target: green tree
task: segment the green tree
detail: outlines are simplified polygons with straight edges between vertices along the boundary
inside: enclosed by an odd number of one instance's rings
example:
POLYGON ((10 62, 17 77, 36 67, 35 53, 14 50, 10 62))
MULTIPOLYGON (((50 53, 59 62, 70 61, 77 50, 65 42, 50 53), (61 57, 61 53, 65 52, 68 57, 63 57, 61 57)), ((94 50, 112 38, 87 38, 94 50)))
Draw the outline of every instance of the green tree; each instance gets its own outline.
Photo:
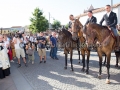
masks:
POLYGON ((65 28, 68 29, 69 24, 67 24, 66 23, 65 28))
POLYGON ((56 29, 60 28, 61 26, 61 22, 57 20, 54 20, 53 24, 52 25, 53 28, 56 29))
POLYGON ((33 17, 31 18, 30 19, 31 23, 29 27, 29 28, 32 33, 44 31, 48 29, 49 25, 48 21, 43 15, 42 9, 41 11, 39 8, 35 8, 34 12, 32 13, 33 17))

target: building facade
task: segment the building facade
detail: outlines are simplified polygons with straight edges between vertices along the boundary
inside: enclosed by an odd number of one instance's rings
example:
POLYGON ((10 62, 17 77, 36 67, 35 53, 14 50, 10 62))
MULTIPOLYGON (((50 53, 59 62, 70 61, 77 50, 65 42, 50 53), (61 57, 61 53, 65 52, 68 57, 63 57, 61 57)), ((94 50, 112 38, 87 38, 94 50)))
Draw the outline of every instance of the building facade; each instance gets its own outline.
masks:
POLYGON ((0 30, 0 34, 6 34, 10 33, 10 28, 1 28, 0 30))
MULTIPOLYGON (((98 25, 103 16, 106 12, 104 7, 101 8, 95 9, 91 8, 93 9, 92 11, 93 13, 93 17, 94 15, 97 19, 97 21, 98 25)), ((112 10, 113 8, 113 13, 114 11, 117 15, 118 19, 118 24, 120 24, 120 3, 113 5, 112 10)), ((87 13, 86 11, 85 13, 81 14, 80 21, 83 25, 84 25, 88 18, 87 13)), ((103 22, 103 25, 105 25, 105 22, 103 22)))
POLYGON ((21 26, 13 26, 10 28, 10 32, 23 31, 25 30, 25 28, 21 26))

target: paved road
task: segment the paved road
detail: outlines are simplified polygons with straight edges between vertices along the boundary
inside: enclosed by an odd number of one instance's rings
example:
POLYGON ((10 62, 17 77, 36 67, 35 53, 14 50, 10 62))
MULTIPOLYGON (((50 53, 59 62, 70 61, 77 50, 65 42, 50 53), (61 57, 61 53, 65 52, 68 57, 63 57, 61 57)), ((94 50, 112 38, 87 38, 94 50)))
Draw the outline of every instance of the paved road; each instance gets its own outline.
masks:
MULTIPOLYGON (((76 50, 74 53, 73 60, 74 58, 73 64, 74 68, 74 72, 70 71, 70 63, 68 60, 68 69, 66 70, 64 70, 64 55, 62 51, 58 51, 58 54, 59 60, 54 60, 49 57, 49 51, 47 51, 47 61, 48 62, 39 64, 39 58, 37 53, 35 53, 35 63, 33 66, 30 62, 29 64, 30 65, 26 68, 23 63, 21 68, 17 68, 16 69, 17 65, 16 63, 12 64, 11 71, 11 75, 9 78, 11 77, 13 81, 13 85, 15 88, 14 90, 120 90, 120 69, 118 69, 114 68, 115 62, 115 58, 114 54, 112 54, 111 63, 111 67, 110 71, 111 77, 111 84, 105 84, 105 80, 107 75, 106 72, 106 67, 103 66, 102 69, 103 72, 101 80, 97 79, 96 77, 98 73, 99 68, 98 61, 98 57, 96 53, 94 52, 91 53, 90 62, 90 71, 89 75, 84 74, 86 73, 81 72, 82 64, 78 64, 78 56, 76 50)), ((4 90, 11 90, 13 89, 1 89, 4 90)), ((0 88, 1 86, 1 80, 0 82, 0 88)))

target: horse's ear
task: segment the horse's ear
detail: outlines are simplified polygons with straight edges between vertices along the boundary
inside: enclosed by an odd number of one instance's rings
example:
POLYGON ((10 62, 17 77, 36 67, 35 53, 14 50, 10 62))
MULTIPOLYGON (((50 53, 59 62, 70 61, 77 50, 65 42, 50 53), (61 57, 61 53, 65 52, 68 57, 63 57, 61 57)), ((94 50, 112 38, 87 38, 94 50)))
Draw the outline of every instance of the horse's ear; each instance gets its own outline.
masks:
POLYGON ((91 24, 89 23, 85 26, 87 27, 91 24))

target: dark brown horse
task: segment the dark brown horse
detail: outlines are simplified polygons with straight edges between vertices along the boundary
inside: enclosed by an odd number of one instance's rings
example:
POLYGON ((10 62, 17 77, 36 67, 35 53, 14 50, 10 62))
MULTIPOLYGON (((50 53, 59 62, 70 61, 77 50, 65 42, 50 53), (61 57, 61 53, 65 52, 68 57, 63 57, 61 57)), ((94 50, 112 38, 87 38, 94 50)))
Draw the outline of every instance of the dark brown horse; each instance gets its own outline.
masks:
POLYGON ((86 63, 87 65, 86 74, 90 73, 89 72, 89 63, 90 51, 87 47, 86 42, 85 44, 86 41, 83 35, 83 34, 82 30, 83 26, 79 20, 79 17, 77 20, 76 18, 72 24, 72 31, 75 35, 76 33, 80 42, 80 45, 79 45, 82 57, 82 59, 83 67, 81 71, 83 71, 84 73, 85 69, 85 54, 87 54, 87 59, 86 63))
POLYGON ((91 48, 93 48, 93 46, 96 46, 96 42, 95 42, 97 38, 98 44, 99 45, 95 48, 97 48, 97 52, 99 57, 99 73, 98 77, 101 78, 102 68, 102 55, 105 54, 107 58, 107 66, 106 64, 107 70, 107 76, 106 83, 109 84, 110 82, 110 74, 109 72, 110 66, 111 52, 114 50, 116 42, 114 41, 116 41, 112 34, 107 27, 104 26, 104 27, 97 24, 91 23, 90 22, 87 26, 86 34, 87 42, 88 46, 91 48))
MULTIPOLYGON (((74 71, 73 68, 73 66, 72 61, 73 63, 72 57, 73 53, 73 49, 77 48, 77 41, 78 43, 77 39, 75 42, 72 38, 72 34, 68 31, 64 29, 63 29, 59 31, 58 34, 58 42, 59 42, 61 46, 59 47, 64 48, 65 60, 65 67, 63 68, 67 69, 67 63, 68 51, 70 54, 70 58, 71 66, 71 70, 74 71)), ((79 59, 80 57, 80 53, 78 49, 79 59)))

